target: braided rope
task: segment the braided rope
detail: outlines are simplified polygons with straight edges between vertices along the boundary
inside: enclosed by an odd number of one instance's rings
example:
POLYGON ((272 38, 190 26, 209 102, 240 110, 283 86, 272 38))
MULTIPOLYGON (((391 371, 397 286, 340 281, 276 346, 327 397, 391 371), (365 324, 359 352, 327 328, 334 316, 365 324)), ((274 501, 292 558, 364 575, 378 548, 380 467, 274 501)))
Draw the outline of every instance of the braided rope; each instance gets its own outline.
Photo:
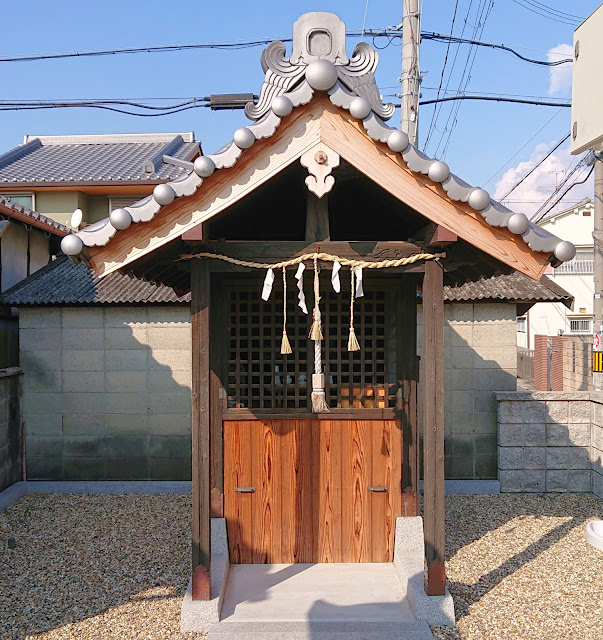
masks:
POLYGON ((341 265, 352 266, 359 266, 370 269, 381 269, 408 265, 420 260, 429 260, 447 257, 445 253, 435 253, 437 254, 423 253, 417 254, 404 258, 392 259, 388 259, 381 261, 370 261, 364 260, 343 258, 325 253, 310 253, 291 259, 271 264, 269 263, 260 263, 234 258, 228 256, 206 252, 200 252, 202 253, 182 255, 179 259, 183 261, 199 258, 212 258, 222 260, 239 266, 262 269, 280 269, 284 267, 292 266, 308 260, 334 262, 339 261, 341 265))

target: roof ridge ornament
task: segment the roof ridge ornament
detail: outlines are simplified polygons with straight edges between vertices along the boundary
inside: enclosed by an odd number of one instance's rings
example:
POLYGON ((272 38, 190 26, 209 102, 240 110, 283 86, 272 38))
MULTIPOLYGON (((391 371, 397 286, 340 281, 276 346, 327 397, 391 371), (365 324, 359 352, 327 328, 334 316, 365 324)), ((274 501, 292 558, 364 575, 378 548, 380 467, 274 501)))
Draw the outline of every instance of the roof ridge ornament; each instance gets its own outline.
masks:
MULTIPOLYGON (((317 74, 324 74, 326 82, 330 77, 326 66, 336 67, 336 76, 343 85, 357 96, 367 100, 372 110, 384 120, 391 118, 395 111, 394 105, 390 103, 383 106, 380 93, 374 77, 379 58, 378 53, 367 43, 361 42, 356 45, 352 58, 347 57, 345 49, 345 24, 336 14, 325 12, 312 12, 303 15, 294 23, 292 53, 290 58, 286 58, 286 47, 282 41, 273 41, 261 53, 261 64, 266 76, 257 103, 249 102, 245 108, 245 113, 251 120, 258 120, 269 111, 274 99, 290 91, 306 79, 313 88, 323 90, 320 85, 316 86, 313 80, 317 74)), ((333 82, 327 89, 333 87, 333 82)))

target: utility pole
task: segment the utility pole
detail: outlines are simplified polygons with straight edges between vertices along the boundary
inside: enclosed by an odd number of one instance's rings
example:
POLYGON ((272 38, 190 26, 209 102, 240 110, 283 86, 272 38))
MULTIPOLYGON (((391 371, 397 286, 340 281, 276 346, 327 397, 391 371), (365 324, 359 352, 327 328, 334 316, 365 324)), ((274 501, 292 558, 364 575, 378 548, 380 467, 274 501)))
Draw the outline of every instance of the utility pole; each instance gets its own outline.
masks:
POLYGON ((411 144, 416 145, 418 140, 418 114, 420 83, 419 52, 420 40, 420 21, 419 0, 403 0, 402 32, 402 68, 400 80, 401 84, 401 130, 407 133, 411 144))
MULTIPOLYGON (((593 333, 600 339, 594 338, 593 353, 603 351, 603 299, 603 180, 603 152, 595 152, 594 169, 595 178, 594 185, 594 228, 593 232, 594 248, 594 261, 593 265, 594 277, 593 323, 593 333)), ((603 390, 603 372, 597 371, 598 367, 593 364, 593 388, 597 391, 603 390)))

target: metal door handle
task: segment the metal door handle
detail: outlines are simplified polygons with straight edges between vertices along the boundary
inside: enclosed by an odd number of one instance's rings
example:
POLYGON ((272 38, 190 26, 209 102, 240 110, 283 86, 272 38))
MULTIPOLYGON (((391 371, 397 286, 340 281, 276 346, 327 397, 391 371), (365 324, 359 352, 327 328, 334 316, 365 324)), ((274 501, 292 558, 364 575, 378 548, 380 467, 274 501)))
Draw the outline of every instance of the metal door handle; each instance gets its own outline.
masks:
POLYGON ((387 487, 385 486, 369 486, 368 489, 368 491, 375 492, 387 492, 387 487))
POLYGON ((254 493, 255 491, 255 487, 236 487, 235 490, 236 492, 247 493, 254 493))

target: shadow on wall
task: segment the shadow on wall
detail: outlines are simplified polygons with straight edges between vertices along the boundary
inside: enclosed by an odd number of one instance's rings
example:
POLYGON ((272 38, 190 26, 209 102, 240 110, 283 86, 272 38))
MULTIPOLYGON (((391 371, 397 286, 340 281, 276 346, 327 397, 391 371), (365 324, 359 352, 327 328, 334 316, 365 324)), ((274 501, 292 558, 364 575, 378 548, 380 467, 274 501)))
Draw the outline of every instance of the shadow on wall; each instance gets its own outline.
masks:
MULTIPOLYGON (((444 373, 445 399, 444 407, 445 435, 445 478, 450 479, 497 479, 497 403, 494 393, 498 391, 515 391, 517 386, 516 317, 516 308, 514 304, 500 303, 446 303, 445 308, 445 327, 444 338, 445 350, 444 373)), ((420 355, 422 343, 422 322, 421 305, 419 305, 419 325, 418 346, 420 355)))
POLYGON ((190 381, 191 359, 189 306, 145 306, 117 306, 42 308, 21 308, 21 359, 24 372, 24 413, 27 426, 27 470, 29 479, 76 480, 189 480, 191 472, 190 443, 191 417, 190 381))

